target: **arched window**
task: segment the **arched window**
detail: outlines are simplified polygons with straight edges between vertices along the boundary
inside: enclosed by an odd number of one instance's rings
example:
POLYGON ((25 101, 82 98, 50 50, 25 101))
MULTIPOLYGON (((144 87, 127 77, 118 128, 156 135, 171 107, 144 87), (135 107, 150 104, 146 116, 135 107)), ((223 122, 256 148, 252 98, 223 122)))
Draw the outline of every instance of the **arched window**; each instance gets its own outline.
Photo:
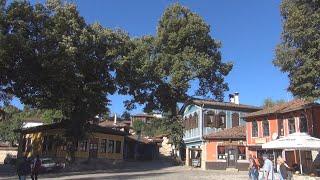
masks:
POLYGON ((226 114, 224 112, 220 112, 218 116, 219 116, 218 127, 218 128, 222 128, 222 129, 226 128, 226 114))
POLYGON ((256 120, 253 120, 252 123, 252 137, 258 137, 258 125, 256 120))
POLYGON ((267 118, 265 118, 262 123, 263 127, 263 136, 269 136, 270 135, 269 130, 269 122, 267 118))
POLYGON ((239 126, 239 113, 233 113, 232 116, 232 127, 236 127, 239 126))
POLYGON ((288 121, 289 133, 290 134, 297 132, 296 131, 295 125, 295 121, 293 117, 289 117, 288 121))
POLYGON ((306 114, 301 114, 299 120, 300 133, 301 132, 308 132, 308 126, 307 119, 305 115, 306 114))

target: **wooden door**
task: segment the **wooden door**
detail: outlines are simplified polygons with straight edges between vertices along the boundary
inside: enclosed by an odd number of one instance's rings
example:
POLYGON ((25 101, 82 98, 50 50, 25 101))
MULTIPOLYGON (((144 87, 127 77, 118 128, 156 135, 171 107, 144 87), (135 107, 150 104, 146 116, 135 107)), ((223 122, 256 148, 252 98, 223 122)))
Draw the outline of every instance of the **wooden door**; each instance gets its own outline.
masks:
POLYGON ((229 148, 231 149, 228 149, 227 153, 228 151, 228 155, 227 162, 228 167, 236 167, 237 157, 237 150, 233 148, 229 148))

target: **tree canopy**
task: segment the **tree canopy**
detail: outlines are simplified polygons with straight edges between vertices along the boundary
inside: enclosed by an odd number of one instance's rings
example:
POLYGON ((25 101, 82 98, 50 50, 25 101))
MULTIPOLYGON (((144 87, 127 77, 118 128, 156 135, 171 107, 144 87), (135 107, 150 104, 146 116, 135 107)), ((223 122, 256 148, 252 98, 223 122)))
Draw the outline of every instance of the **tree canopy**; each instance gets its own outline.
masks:
POLYGON ((319 99, 320 97, 320 43, 320 0, 283 0, 281 6, 281 13, 283 20, 282 42, 276 47, 276 57, 273 63, 282 70, 281 71, 288 73, 290 84, 288 88, 293 94, 295 96, 311 99, 319 99))
MULTIPOLYGON (((166 9, 161 18, 158 24, 157 31, 155 36, 146 36, 132 40, 129 54, 120 61, 118 61, 118 67, 116 76, 119 87, 119 92, 123 94, 130 94, 133 98, 126 102, 127 108, 134 108, 135 103, 144 104, 144 108, 145 112, 157 111, 166 112, 170 115, 168 119, 172 122, 177 122, 177 103, 186 101, 191 97, 188 93, 191 82, 199 82, 196 95, 205 96, 210 96, 218 101, 222 101, 224 91, 228 90, 228 85, 223 79, 229 73, 232 68, 232 64, 222 62, 220 50, 221 43, 210 36, 210 26, 198 15, 187 8, 178 4, 174 4, 166 9)), ((180 130, 179 135, 181 140, 183 135, 180 130)))
POLYGON ((91 25, 86 23, 74 4, 64 3, 58 0, 50 0, 45 4, 36 3, 34 6, 27 1, 14 1, 1 11, 2 22, 1 20, 0 66, 1 70, 0 74, 1 78, 0 87, 2 92, 10 91, 16 96, 25 104, 30 105, 34 108, 60 110, 65 117, 70 120, 70 134, 78 138, 83 131, 84 125, 86 121, 98 114, 104 112, 109 102, 108 95, 115 92, 116 87, 112 73, 114 70, 114 62, 123 55, 126 51, 125 45, 129 38, 126 33, 116 30, 107 29, 96 23, 91 25))
POLYGON ((274 107, 272 106, 283 104, 287 102, 283 99, 278 100, 274 100, 270 98, 266 98, 263 103, 263 107, 265 108, 270 107, 274 107))
POLYGON ((176 113, 177 102, 185 102, 189 97, 187 92, 190 87, 190 82, 199 81, 199 87, 196 94, 202 96, 211 95, 218 100, 223 100, 223 92, 229 89, 223 78, 231 71, 232 64, 222 62, 219 49, 221 45, 218 41, 213 39, 210 34, 210 28, 201 17, 189 10, 189 9, 178 4, 175 4, 166 9, 162 17, 159 22, 155 36, 145 36, 141 38, 134 39, 132 44, 130 53, 120 61, 117 76, 120 87, 120 93, 133 95, 133 99, 127 104, 129 108, 135 103, 146 104, 144 109, 148 112, 154 110, 158 111, 176 113))

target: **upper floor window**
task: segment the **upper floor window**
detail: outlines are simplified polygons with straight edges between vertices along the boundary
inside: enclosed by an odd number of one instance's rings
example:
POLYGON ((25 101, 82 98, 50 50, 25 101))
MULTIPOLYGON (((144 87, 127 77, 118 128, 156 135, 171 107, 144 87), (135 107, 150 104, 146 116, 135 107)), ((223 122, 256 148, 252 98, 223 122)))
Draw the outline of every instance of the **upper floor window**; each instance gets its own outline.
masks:
POLYGON ((277 121, 278 125, 278 135, 280 136, 284 136, 284 132, 283 119, 281 116, 280 119, 279 117, 277 121))
POLYGON ((253 120, 252 123, 252 137, 258 137, 258 124, 256 120, 253 120))
POLYGON ((204 116, 204 126, 207 127, 213 127, 215 118, 215 113, 212 111, 207 112, 204 116))
POLYGON ((300 132, 308 132, 308 128, 307 119, 305 115, 306 114, 301 114, 300 119, 299 117, 299 122, 300 132))
POLYGON ((233 113, 232 116, 232 127, 236 127, 239 126, 239 113, 233 113))
POLYGON ((295 121, 293 117, 290 117, 288 120, 288 121, 289 134, 295 133, 296 131, 295 125, 295 121))
POLYGON ((193 117, 194 123, 194 128, 198 128, 198 114, 196 113, 195 112, 193 117))
POLYGON ((262 121, 263 129, 263 136, 269 136, 270 135, 269 130, 269 122, 267 118, 262 121))
POLYGON ((226 114, 224 112, 220 112, 219 114, 219 118, 218 122, 219 120, 218 127, 223 129, 226 128, 226 114))

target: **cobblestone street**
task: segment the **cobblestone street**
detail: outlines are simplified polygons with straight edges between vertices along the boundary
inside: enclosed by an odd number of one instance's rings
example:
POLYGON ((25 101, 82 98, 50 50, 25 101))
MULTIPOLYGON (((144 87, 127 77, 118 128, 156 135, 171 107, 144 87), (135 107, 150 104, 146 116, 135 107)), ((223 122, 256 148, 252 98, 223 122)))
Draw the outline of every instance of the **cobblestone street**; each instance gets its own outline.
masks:
MULTIPOLYGON (((171 180, 206 179, 215 180, 236 180, 247 179, 247 172, 237 172, 215 171, 204 171, 200 169, 193 169, 182 166, 171 166, 169 163, 160 161, 154 161, 152 162, 126 162, 124 167, 120 169, 110 169, 95 171, 68 172, 60 172, 47 174, 43 174, 38 177, 41 179, 59 179, 63 180, 80 179, 148 179, 171 180)), ((13 176, 8 174, 7 177, 0 177, 0 179, 17 179, 17 176, 13 176)))

